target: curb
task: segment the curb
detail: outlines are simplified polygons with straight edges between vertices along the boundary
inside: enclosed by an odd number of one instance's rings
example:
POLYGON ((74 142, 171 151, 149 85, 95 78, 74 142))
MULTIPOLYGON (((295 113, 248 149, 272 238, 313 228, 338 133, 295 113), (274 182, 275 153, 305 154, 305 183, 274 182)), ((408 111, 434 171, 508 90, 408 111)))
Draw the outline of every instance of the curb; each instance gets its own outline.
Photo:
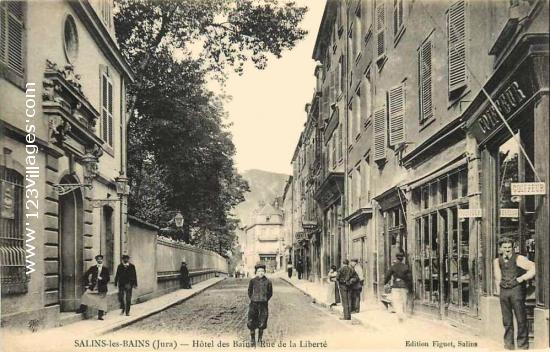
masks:
POLYGON ((114 332, 130 325, 151 316, 169 308, 185 301, 201 293, 207 289, 225 280, 227 278, 224 277, 194 292, 188 296, 176 300, 147 312, 145 314, 131 318, 122 322, 114 324, 108 327, 96 330, 94 333, 99 336, 114 332))
MULTIPOLYGON (((319 301, 308 292, 306 290, 295 285, 291 281, 284 277, 280 277, 283 281, 287 283, 312 299, 314 304, 325 308, 329 308, 327 304, 325 302, 321 302, 319 301)), ((374 326, 370 324, 365 324, 360 320, 352 316, 352 317, 351 321, 353 325, 361 325, 368 328, 378 331, 379 329, 374 326)))

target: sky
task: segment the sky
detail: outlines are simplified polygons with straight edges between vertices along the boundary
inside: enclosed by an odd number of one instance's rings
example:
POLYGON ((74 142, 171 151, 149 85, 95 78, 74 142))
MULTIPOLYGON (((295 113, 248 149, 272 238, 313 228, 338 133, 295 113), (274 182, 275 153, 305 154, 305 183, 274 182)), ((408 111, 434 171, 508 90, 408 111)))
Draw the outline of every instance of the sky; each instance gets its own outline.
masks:
POLYGON ((280 173, 291 174, 290 162, 300 134, 306 121, 305 104, 311 101, 315 85, 314 69, 316 64, 311 57, 324 7, 325 1, 317 0, 297 0, 297 5, 306 5, 309 9, 302 23, 302 27, 308 31, 308 35, 291 50, 284 53, 281 59, 271 57, 265 70, 258 70, 253 67, 248 67, 242 76, 232 75, 227 82, 226 93, 232 96, 232 100, 224 104, 233 125, 231 130, 237 151, 235 159, 238 171, 243 172, 250 169, 258 169, 280 173))

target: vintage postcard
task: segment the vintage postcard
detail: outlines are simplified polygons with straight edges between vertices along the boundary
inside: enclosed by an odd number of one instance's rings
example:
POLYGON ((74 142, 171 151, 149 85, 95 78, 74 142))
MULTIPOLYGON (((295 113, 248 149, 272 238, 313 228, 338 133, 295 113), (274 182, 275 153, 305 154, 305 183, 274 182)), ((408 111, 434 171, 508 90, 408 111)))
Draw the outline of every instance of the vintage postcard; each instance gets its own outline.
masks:
POLYGON ((455 351, 550 350, 549 79, 549 0, 0 0, 0 352, 207 351, 329 351, 336 350, 455 351))

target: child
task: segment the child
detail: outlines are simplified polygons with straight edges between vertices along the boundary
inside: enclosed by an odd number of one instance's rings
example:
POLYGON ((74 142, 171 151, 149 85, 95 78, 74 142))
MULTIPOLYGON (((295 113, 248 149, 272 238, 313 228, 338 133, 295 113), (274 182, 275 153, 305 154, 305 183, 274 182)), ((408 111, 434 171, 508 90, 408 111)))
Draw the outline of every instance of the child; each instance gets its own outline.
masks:
POLYGON ((256 346, 255 335, 255 330, 258 329, 258 342, 261 346, 263 331, 267 327, 268 313, 268 302, 272 295, 272 282, 265 276, 266 266, 263 264, 257 264, 255 267, 255 271, 256 277, 250 280, 248 290, 248 294, 250 301, 248 315, 248 321, 247 325, 250 331, 252 346, 256 346))

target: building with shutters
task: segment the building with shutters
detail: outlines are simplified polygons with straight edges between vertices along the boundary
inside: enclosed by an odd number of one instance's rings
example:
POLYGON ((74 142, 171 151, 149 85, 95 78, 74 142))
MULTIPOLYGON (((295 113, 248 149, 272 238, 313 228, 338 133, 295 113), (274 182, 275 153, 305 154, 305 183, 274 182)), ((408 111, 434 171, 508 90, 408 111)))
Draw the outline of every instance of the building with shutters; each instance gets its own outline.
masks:
MULTIPOLYGON (((516 251, 536 262, 537 277, 527 284, 528 317, 532 346, 548 347, 549 266, 548 213, 548 67, 542 64, 548 57, 548 2, 515 0, 510 2, 455 0, 438 1, 410 0, 339 1, 327 0, 313 55, 320 65, 316 70, 321 72, 317 87, 320 116, 322 177, 314 196, 321 210, 321 263, 339 264, 342 258, 359 258, 366 274, 364 296, 387 300, 383 292, 383 275, 399 251, 405 251, 407 261, 413 269, 415 314, 428 315, 500 340, 503 333, 500 308, 493 281, 493 260, 498 254, 498 238, 512 235, 516 241, 516 251), (495 103, 487 102, 487 94, 495 103)), ((322 278, 327 267, 321 265, 322 278)))
POLYGON ((284 268, 284 264, 283 260, 285 256, 284 245, 284 215, 278 198, 271 204, 263 204, 254 211, 245 230, 243 241, 243 260, 245 269, 252 278, 255 271, 254 267, 259 262, 263 262, 266 266, 267 272, 272 273, 277 270, 284 268))
MULTIPOLYGON (((119 261, 120 255, 128 251, 126 211, 126 84, 133 80, 132 72, 120 53, 116 42, 112 12, 112 0, 80 0, 76 1, 38 2, 0 1, 0 171, 1 183, 0 246, 2 302, 2 326, 40 327, 57 325, 73 317, 83 291, 82 278, 84 271, 94 263, 94 255, 104 254, 105 265, 112 269, 119 261)), ((116 288, 109 287, 109 302, 116 303, 116 288)))

